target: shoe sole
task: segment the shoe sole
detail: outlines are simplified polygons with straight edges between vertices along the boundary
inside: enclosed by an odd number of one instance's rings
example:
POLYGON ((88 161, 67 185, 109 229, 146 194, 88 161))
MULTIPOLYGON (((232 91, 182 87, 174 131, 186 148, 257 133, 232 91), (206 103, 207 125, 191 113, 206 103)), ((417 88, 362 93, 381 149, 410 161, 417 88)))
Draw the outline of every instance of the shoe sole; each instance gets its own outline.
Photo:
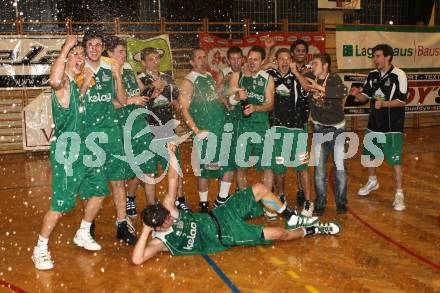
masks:
POLYGON ((375 187, 366 193, 364 194, 365 193, 360 193, 358 190, 358 196, 363 197, 367 196, 367 194, 368 196, 370 192, 371 194, 371 192, 376 190, 379 189, 379 185, 378 183, 375 187))
POLYGON ((333 224, 337 226, 339 230, 338 233, 332 234, 329 235, 334 235, 338 234, 342 232, 342 228, 341 225, 335 222, 330 222, 333 224))
POLYGON ((393 209, 396 211, 400 212, 405 210, 406 209, 405 205, 403 208, 398 208, 394 207, 393 209))
POLYGON ((48 268, 44 267, 41 267, 36 264, 36 261, 34 257, 32 255, 32 260, 36 269, 44 271, 47 270, 53 269, 54 268, 53 264, 52 267, 48 268))
POLYGON ((75 238, 74 237, 73 241, 76 246, 83 248, 86 250, 91 251, 98 251, 102 249, 102 248, 97 249, 93 249, 87 248, 75 238))
POLYGON ((334 222, 328 222, 335 225, 336 225, 338 229, 338 232, 337 233, 323 234, 320 235, 336 235, 340 233, 341 233, 342 229, 342 228, 338 223, 334 222))

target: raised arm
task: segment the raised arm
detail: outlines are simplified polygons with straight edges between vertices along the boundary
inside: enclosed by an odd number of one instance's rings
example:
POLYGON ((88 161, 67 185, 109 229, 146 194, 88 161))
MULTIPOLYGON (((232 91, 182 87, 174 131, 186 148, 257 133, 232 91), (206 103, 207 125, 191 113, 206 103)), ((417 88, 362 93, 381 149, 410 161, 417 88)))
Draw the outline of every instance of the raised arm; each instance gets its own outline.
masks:
POLYGON ((78 43, 76 36, 71 35, 67 36, 64 44, 61 50, 60 54, 52 65, 50 73, 49 82, 50 86, 55 90, 61 87, 64 79, 65 65, 68 55, 69 51, 78 43))
POLYGON ((166 195, 163 201, 163 206, 169 210, 171 215, 175 218, 179 217, 178 216, 178 211, 175 205, 176 197, 177 196, 178 180, 179 175, 177 170, 180 170, 178 163, 175 153, 176 153, 176 146, 170 142, 167 146, 169 164, 167 178, 168 176, 168 190, 166 195))
POLYGON ((181 85, 181 89, 180 90, 178 99, 181 109, 183 118, 185 122, 192 131, 196 134, 200 131, 198 128, 189 112, 190 103, 191 103, 193 92, 193 86, 191 82, 185 79, 184 79, 181 85))
POLYGON ((55 92, 55 94, 60 105, 65 108, 69 108, 70 98, 70 86, 69 77, 65 73, 65 67, 69 51, 75 46, 77 45, 77 40, 76 36, 67 36, 67 37, 60 54, 53 64, 51 68, 49 83, 55 92))
POLYGON ((300 83, 302 88, 307 91, 309 91, 313 88, 311 88, 311 84, 304 75, 301 74, 298 69, 296 65, 296 63, 292 62, 291 64, 290 62, 290 67, 291 71, 295 76, 300 83))
POLYGON ((132 254, 132 262, 137 265, 140 265, 153 257, 161 251, 166 250, 166 246, 161 241, 157 239, 153 239, 147 243, 149 235, 153 230, 150 226, 144 225, 139 239, 136 244, 132 254))

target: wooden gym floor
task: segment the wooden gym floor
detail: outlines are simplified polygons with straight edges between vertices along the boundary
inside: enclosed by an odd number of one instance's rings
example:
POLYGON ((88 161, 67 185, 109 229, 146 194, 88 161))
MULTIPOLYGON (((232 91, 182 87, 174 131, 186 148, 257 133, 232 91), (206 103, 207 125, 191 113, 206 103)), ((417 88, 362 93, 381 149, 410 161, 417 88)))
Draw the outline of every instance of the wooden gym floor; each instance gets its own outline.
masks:
MULTIPOLYGON (((103 247, 103 251, 92 253, 75 247, 71 241, 81 218, 81 208, 64 217, 52 236, 49 245, 56 267, 50 271, 39 271, 35 269, 31 260, 32 249, 36 241, 42 218, 49 206, 51 176, 47 154, 21 155, 1 155, 0 160, 0 292, 207 292, 371 292, 440 292, 440 127, 406 130, 404 150, 404 186, 407 210, 401 213, 392 210, 394 186, 390 167, 385 164, 378 169, 378 176, 381 187, 366 199, 357 198, 357 190, 367 180, 367 171, 361 166, 359 155, 348 161, 349 177, 349 212, 345 215, 336 215, 332 192, 329 193, 329 206, 322 220, 334 219, 342 223, 343 231, 339 236, 322 236, 280 243, 267 247, 236 248, 210 256, 174 257, 164 254, 138 268, 130 263, 131 247, 120 244, 115 240, 114 208, 111 199, 107 199, 97 221, 97 240, 103 247)), ((185 194, 194 209, 197 204, 196 180, 186 165, 185 194)), ((296 186, 293 172, 289 169, 288 184, 288 201, 293 205, 296 186)), ((216 194, 217 184, 211 184, 210 199, 212 203, 216 194)), ((145 202, 140 188, 138 194, 138 207, 142 208, 145 202)), ((165 181, 158 187, 158 197, 162 199, 165 187, 165 181)), ((183 147, 184 162, 188 162, 189 144, 183 147)), ((251 172, 249 177, 255 182, 262 177, 251 172)), ((135 220, 137 228, 141 228, 140 219, 135 220)), ((273 225, 283 225, 281 219, 273 225)))

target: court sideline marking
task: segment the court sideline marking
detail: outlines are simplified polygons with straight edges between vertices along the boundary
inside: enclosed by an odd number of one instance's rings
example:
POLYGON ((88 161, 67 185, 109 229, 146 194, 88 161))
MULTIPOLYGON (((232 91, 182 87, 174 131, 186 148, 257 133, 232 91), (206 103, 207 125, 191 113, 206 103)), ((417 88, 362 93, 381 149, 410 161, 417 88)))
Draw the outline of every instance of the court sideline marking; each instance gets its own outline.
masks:
POLYGON ((364 220, 358 215, 352 209, 348 207, 348 210, 352 216, 372 231, 384 239, 389 243, 392 244, 401 250, 402 250, 408 254, 416 258, 420 261, 437 270, 440 270, 440 264, 435 263, 427 258, 408 248, 402 244, 396 241, 383 233, 364 220))
POLYGON ((26 291, 14 285, 3 280, 0 280, 0 287, 5 287, 9 289, 14 292, 21 293, 26 293, 26 291))
MULTIPOLYGON (((360 222, 376 234, 382 238, 389 243, 392 244, 401 250, 412 256, 416 258, 420 261, 432 267, 437 270, 440 270, 440 264, 435 263, 427 258, 408 248, 402 244, 396 241, 383 233, 364 220, 356 213, 349 207, 346 207, 351 215, 360 222)), ((329 175, 328 179, 330 190, 333 190, 333 169, 330 169, 329 175)))
POLYGON ((217 265, 208 255, 205 254, 201 256, 205 259, 205 260, 213 269, 217 274, 223 281, 231 290, 231 291, 235 293, 239 293, 240 292, 239 290, 226 275, 217 265))

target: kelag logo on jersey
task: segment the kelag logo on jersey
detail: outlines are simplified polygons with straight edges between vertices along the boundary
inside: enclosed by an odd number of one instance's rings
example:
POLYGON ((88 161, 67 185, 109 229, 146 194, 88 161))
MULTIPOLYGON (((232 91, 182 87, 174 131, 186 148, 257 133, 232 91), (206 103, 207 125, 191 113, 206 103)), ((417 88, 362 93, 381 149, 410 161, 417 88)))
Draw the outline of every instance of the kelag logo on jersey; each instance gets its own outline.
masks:
POLYGON ((188 250, 192 250, 193 249, 196 236, 197 230, 197 225, 195 222, 191 222, 191 228, 189 234, 188 236, 187 234, 187 245, 184 247, 183 248, 188 250))
POLYGON ((100 93, 95 94, 97 95, 90 96, 89 94, 88 100, 89 98, 89 102, 93 103, 100 102, 110 102, 111 100, 111 96, 109 92, 109 94, 105 94, 101 95, 100 93))

